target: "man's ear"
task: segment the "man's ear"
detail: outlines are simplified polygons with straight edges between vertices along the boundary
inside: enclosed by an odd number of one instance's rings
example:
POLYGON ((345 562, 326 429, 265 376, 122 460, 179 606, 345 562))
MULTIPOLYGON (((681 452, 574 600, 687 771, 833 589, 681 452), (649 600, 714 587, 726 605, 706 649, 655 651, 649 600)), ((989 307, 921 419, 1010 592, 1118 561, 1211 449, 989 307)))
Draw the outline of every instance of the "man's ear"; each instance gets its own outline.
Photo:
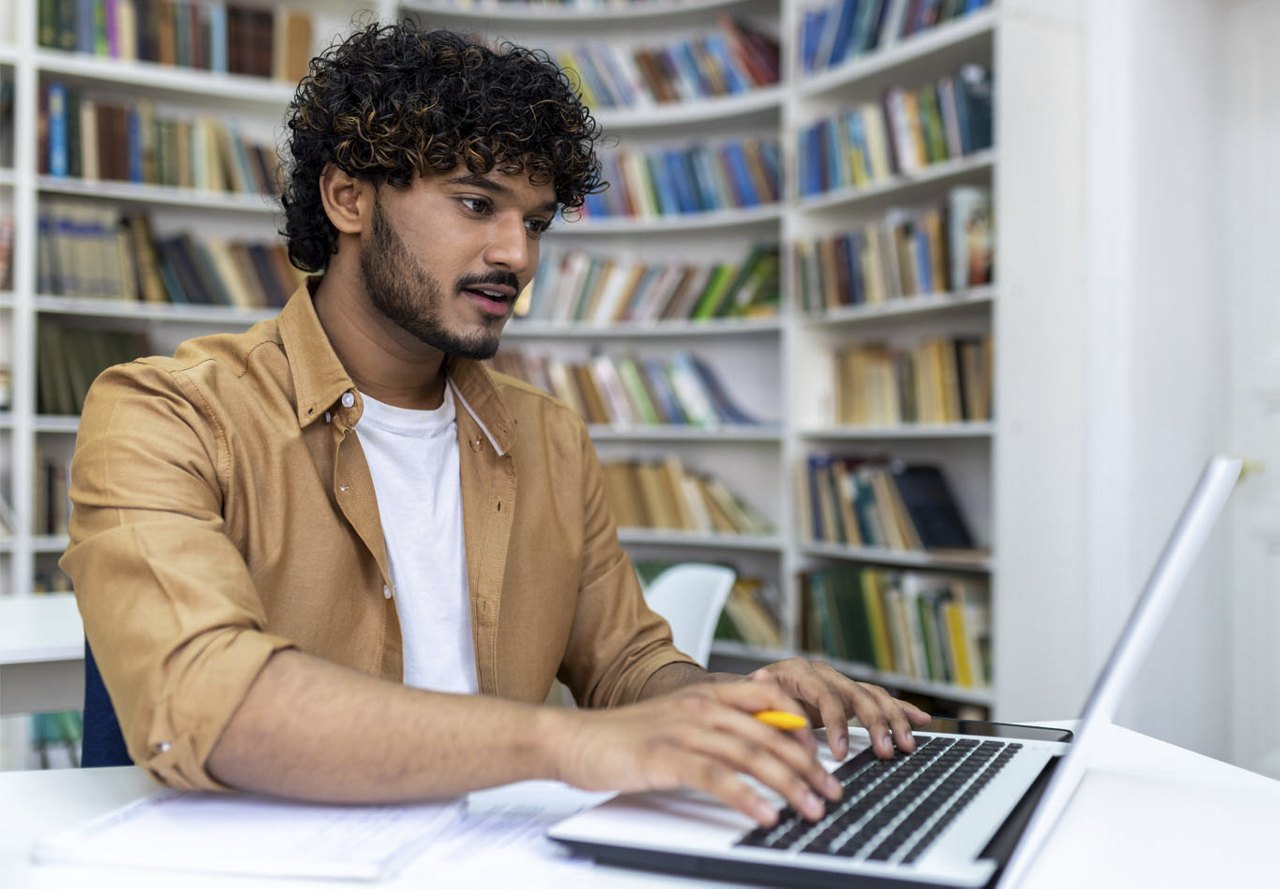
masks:
POLYGON ((330 221, 340 233, 359 234, 364 230, 372 216, 374 189, 372 184, 347 174, 332 163, 327 163, 321 173, 319 182, 321 199, 326 213, 330 221))

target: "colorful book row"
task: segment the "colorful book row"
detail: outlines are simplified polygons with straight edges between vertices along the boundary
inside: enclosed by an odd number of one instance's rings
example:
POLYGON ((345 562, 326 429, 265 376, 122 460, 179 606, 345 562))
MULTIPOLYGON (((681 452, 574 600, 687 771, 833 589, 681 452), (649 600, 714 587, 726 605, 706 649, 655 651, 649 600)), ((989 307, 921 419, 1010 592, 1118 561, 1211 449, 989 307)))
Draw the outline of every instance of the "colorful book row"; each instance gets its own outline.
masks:
POLYGON ((862 663, 884 673, 895 673, 912 679, 951 684, 965 688, 986 688, 991 684, 990 627, 990 599, 984 584, 922 572, 895 571, 865 567, 841 566, 802 573, 802 643, 806 649, 838 659, 862 663))
POLYGON ((601 193, 588 195, 583 215, 589 218, 629 217, 642 219, 758 206, 779 202, 782 196, 781 147, 776 139, 745 138, 721 143, 645 151, 620 150, 608 153, 603 160, 603 172, 611 187, 601 193))
POLYGON ((629 46, 603 42, 581 43, 553 52, 561 66, 578 73, 581 95, 590 108, 645 108, 661 103, 675 103, 743 94, 779 81, 779 48, 777 40, 723 15, 718 20, 719 30, 660 46, 629 46))
POLYGON ((777 315, 780 299, 780 252, 776 246, 757 245, 741 261, 712 263, 644 262, 633 258, 595 254, 579 250, 567 250, 544 257, 528 293, 528 303, 517 302, 516 315, 533 320, 606 324, 737 317, 763 317, 777 315))
POLYGON ((964 65, 957 74, 913 88, 898 86, 888 89, 881 101, 863 103, 803 127, 798 134, 799 188, 802 197, 850 187, 862 188, 887 181, 892 176, 917 172, 930 165, 970 155, 992 147, 992 81, 990 71, 978 64, 964 65))
POLYGON ((42 174, 88 180, 108 180, 224 192, 276 196, 280 194, 280 168, 275 145, 257 143, 243 136, 236 124, 208 115, 187 118, 158 115, 152 101, 141 99, 125 104, 94 100, 56 81, 42 84, 39 117, 39 169, 42 174))
POLYGON ((277 241, 232 240, 212 237, 197 239, 188 233, 157 235, 146 214, 90 202, 49 198, 40 203, 37 248, 37 286, 40 293, 59 296, 85 297, 159 303, 231 306, 241 308, 281 307, 303 279, 303 274, 290 264, 283 244, 277 241))
POLYGON ((796 262, 800 275, 800 302, 805 311, 814 315, 848 306, 881 304, 896 299, 958 291, 992 284, 994 273, 995 234, 989 189, 961 185, 950 190, 945 205, 923 209, 889 209, 882 219, 832 236, 794 243, 796 262))
POLYGON ((689 471, 674 454, 661 459, 608 461, 602 464, 605 494, 619 527, 684 531, 706 534, 745 534, 760 535, 773 533, 773 526, 720 479, 712 475, 689 471))
POLYGON ((679 352, 669 360, 600 354, 586 361, 572 362, 554 354, 503 348, 492 360, 493 368, 550 393, 578 412, 588 423, 624 427, 671 425, 712 428, 758 424, 757 420, 742 410, 727 394, 711 367, 688 352, 679 352))
POLYGON ((830 0, 805 7, 801 18, 799 42, 801 72, 813 73, 837 66, 846 61, 890 46, 899 41, 975 12, 989 5, 992 0, 830 0))
POLYGON ((310 13, 302 8, 277 8, 234 4, 213 0, 38 0, 38 43, 43 47, 129 61, 141 61, 223 73, 240 74, 295 82, 305 74, 313 47, 313 26, 310 13))
POLYGON ((814 542, 905 551, 947 550, 952 551, 975 551, 975 543, 942 470, 933 464, 908 464, 884 457, 814 451, 806 456, 797 490, 801 498, 800 511, 805 535, 814 542))
POLYGON ((896 426, 902 424, 940 424, 989 421, 992 417, 992 340, 988 334, 945 338, 932 336, 907 349, 880 342, 863 342, 836 350, 835 421, 849 426, 896 426))

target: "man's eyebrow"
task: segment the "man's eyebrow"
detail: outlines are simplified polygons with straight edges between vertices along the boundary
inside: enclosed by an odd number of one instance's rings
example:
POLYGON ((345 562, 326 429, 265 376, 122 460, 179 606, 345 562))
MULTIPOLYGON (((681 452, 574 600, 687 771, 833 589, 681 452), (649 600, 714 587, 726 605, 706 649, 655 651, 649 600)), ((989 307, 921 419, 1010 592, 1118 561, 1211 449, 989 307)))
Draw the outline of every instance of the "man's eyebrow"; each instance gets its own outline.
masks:
MULTIPOLYGON (((500 182, 481 174, 467 172, 447 179, 445 184, 454 185, 464 185, 474 187, 509 198, 514 196, 514 190, 500 182)), ((554 214, 559 208, 559 202, 553 199, 540 205, 534 209, 554 214)))

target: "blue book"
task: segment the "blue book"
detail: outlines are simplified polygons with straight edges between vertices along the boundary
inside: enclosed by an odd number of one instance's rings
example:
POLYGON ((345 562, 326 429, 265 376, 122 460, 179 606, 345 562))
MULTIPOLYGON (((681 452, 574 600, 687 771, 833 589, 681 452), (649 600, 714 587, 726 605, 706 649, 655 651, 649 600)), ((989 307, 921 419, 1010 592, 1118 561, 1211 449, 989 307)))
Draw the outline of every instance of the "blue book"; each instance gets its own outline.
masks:
POLYGON ((206 3, 205 10, 208 22, 209 58, 210 71, 221 73, 228 73, 228 26, 226 5, 220 0, 212 0, 206 3))
POLYGON ((804 13, 801 28, 800 55, 801 72, 810 73, 816 71, 817 53, 831 13, 831 7, 826 5, 807 9, 804 13))
POLYGON ((739 207, 751 207, 756 206, 761 202, 748 168, 743 144, 739 142, 730 142, 723 147, 723 157, 735 188, 735 192, 739 197, 739 207))
POLYGON ((771 194, 762 196, 771 201, 780 201, 783 193, 783 179, 781 145, 779 141, 773 139, 759 142, 757 146, 757 150, 765 173, 765 179, 771 190, 771 194))
POLYGON ((94 0, 76 0, 75 43, 75 50, 80 53, 93 54, 94 50, 94 0))
POLYGON ((685 168, 683 152, 677 149, 670 149, 661 154, 662 166, 676 200, 679 213, 694 213, 704 208, 699 206, 699 200, 693 189, 693 184, 685 168))
POLYGON ((126 131, 127 137, 126 152, 129 182, 140 183, 144 182, 143 171, 143 162, 142 137, 140 115, 137 106, 129 106, 126 111, 126 131))
POLYGON ((661 153, 647 153, 644 157, 646 170, 657 194, 660 215, 671 215, 680 213, 679 200, 675 192, 673 184, 665 172, 665 162, 661 153))
POLYGON ((971 64, 963 67, 955 81, 958 111, 961 123, 961 135, 966 155, 992 147, 993 142, 992 121, 992 80, 990 72, 981 66, 971 64))
POLYGON ((61 82, 50 82, 47 87, 48 145, 49 154, 48 163, 50 175, 57 177, 69 177, 68 131, 67 110, 67 90, 61 82))
POLYGON ((687 425, 688 421, 671 385, 664 363, 659 359, 644 359, 640 365, 649 389, 651 396, 665 423, 672 425, 687 425))
POLYGON ((836 20, 835 33, 830 54, 829 65, 833 67, 838 65, 851 55, 851 47, 855 24, 857 20, 859 0, 843 0, 836 20))
POLYGON ((727 93, 731 95, 741 94, 753 90, 753 85, 736 63, 722 34, 710 34, 705 38, 702 44, 708 54, 712 57, 723 76, 727 93))
POLYGON ((719 378, 708 364, 688 352, 681 352, 672 357, 673 365, 688 368, 701 383, 721 421, 736 425, 759 425, 759 419, 748 414, 740 408, 724 388, 719 378))

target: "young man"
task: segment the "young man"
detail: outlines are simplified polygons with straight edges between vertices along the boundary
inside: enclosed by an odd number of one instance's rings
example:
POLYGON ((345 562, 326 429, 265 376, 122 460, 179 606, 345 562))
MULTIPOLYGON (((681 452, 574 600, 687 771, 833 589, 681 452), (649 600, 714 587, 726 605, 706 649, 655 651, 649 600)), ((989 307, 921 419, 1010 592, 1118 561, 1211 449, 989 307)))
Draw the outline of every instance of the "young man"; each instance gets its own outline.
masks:
POLYGON ((817 763, 810 734, 787 735, 752 717, 765 708, 804 712, 827 726, 833 751, 843 756, 850 715, 869 725, 881 755, 912 746, 910 728, 928 717, 876 687, 852 682, 825 665, 794 658, 745 677, 711 676, 672 647, 667 625, 647 608, 604 499, 600 468, 580 418, 541 391, 490 373, 476 361, 494 354, 514 299, 536 270, 539 240, 559 209, 574 210, 600 183, 595 124, 562 73, 542 55, 511 47, 495 52, 456 35, 400 25, 367 27, 315 60, 292 105, 286 234, 293 263, 316 274, 278 315, 244 333, 190 340, 171 358, 149 358, 111 369, 96 381, 84 409, 73 467, 72 544, 61 563, 74 581, 85 625, 134 759, 166 784, 193 789, 240 788, 315 800, 376 801, 447 795, 517 779, 552 776, 589 789, 696 786, 768 824, 775 811, 738 773, 749 774, 813 817, 840 790, 817 763), (541 706, 556 676, 571 688, 582 710, 541 706))

